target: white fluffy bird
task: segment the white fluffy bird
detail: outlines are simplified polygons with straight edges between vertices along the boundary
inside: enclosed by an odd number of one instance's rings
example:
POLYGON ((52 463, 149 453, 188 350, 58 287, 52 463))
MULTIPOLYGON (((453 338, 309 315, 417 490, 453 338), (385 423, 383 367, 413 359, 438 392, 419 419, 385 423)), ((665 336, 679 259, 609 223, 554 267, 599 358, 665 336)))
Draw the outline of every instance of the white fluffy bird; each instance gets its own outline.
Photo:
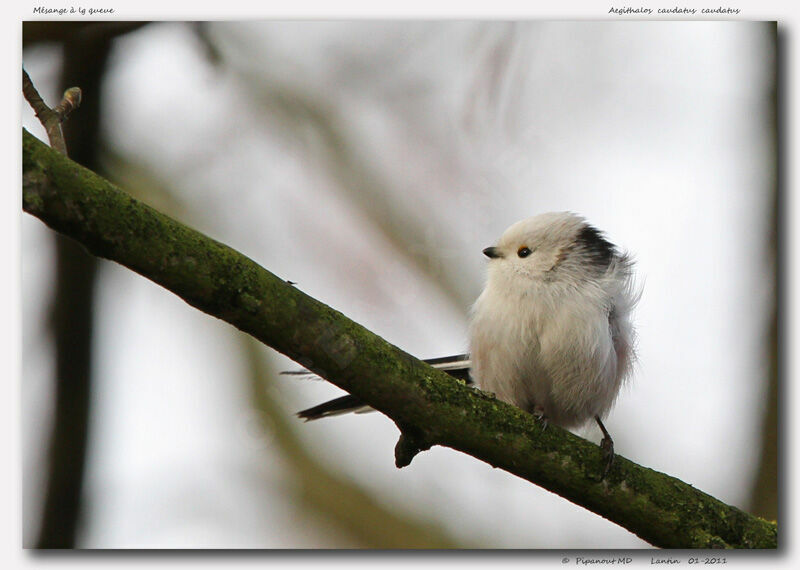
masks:
MULTIPOLYGON (((631 369, 634 338, 631 313, 638 299, 632 281, 632 262, 582 217, 566 212, 543 214, 517 222, 508 228, 496 244, 482 251, 489 259, 487 284, 472 309, 470 329, 470 354, 431 360, 430 364, 453 375, 470 380, 482 389, 551 423, 566 428, 580 427, 595 418, 603 434, 602 447, 607 458, 606 473, 613 458, 613 443, 601 420, 611 408, 631 369)), ((352 396, 346 396, 298 413, 307 420, 368 408, 352 396)))

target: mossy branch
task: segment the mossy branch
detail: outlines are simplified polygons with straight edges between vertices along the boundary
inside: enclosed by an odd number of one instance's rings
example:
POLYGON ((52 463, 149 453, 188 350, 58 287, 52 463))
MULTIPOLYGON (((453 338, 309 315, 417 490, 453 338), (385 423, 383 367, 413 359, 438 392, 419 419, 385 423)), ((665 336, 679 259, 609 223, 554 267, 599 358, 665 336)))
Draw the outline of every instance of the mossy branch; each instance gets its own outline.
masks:
POLYGON ((308 296, 238 252, 138 202, 101 177, 62 156, 23 130, 23 208, 53 229, 75 239, 96 255, 118 262, 171 291, 191 305, 229 323, 279 351, 389 416, 403 431, 398 464, 408 464, 416 453, 433 445, 448 446, 528 480, 618 524, 656 546, 674 548, 776 548, 778 526, 729 506, 677 479, 640 466, 619 456, 607 478, 600 480, 603 464, 599 447, 552 425, 544 430, 531 415, 470 388, 414 358, 338 312, 308 296))

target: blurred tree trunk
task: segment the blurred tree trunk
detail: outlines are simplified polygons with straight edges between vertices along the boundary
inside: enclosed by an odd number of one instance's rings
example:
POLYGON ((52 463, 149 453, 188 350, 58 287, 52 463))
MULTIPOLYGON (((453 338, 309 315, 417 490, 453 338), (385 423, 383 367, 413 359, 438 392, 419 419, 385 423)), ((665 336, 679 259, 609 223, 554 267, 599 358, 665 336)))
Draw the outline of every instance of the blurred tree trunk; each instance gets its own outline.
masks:
POLYGON ((779 305, 783 292, 779 252, 781 232, 786 228, 781 215, 784 210, 780 193, 780 167, 779 162, 780 134, 778 128, 779 93, 778 86, 778 45, 776 28, 771 27, 769 32, 771 35, 770 42, 774 47, 773 55, 775 62, 773 69, 772 90, 770 98, 769 136, 771 144, 770 170, 773 174, 771 185, 772 199, 769 226, 770 231, 766 247, 767 258, 770 262, 773 282, 772 293, 769 306, 769 319, 767 323, 765 354, 768 365, 766 404, 762 427, 761 456, 750 502, 750 512, 769 520, 778 520, 778 385, 781 354, 779 350, 779 332, 782 320, 779 311, 779 305))
MULTIPOLYGON (((36 548, 75 548, 82 510, 81 502, 88 441, 92 379, 92 351, 94 292, 99 261, 76 242, 59 234, 53 234, 56 242, 56 272, 51 325, 56 355, 54 413, 48 458, 49 462, 43 513, 36 548)), ((108 36, 92 37, 77 34, 63 42, 63 67, 61 75, 61 90, 77 85, 82 89, 85 105, 63 125, 69 157, 88 168, 97 169, 97 150, 101 119, 100 113, 102 84, 112 40, 108 36)))
POLYGON ((768 324, 768 329, 766 348, 768 359, 768 369, 766 405, 762 428, 761 456, 751 498, 750 512, 769 520, 777 520, 778 512, 778 386, 780 355, 778 334, 779 328, 778 301, 780 285, 775 288, 772 301, 771 314, 768 324))

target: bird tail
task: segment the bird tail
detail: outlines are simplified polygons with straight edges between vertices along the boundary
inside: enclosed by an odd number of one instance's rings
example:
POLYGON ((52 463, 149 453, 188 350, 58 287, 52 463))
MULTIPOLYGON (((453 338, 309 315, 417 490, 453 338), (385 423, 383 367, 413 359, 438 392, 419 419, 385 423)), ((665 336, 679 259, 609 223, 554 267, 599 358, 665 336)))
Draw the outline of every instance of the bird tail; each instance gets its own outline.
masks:
MULTIPOLYGON (((349 394, 298 412, 297 416, 307 421, 349 413, 365 413, 375 411, 356 397, 349 394)), ((454 377, 462 380, 470 385, 471 381, 469 374, 471 363, 469 353, 451 356, 425 360, 423 361, 435 368, 443 371, 454 377)), ((295 371, 285 371, 280 374, 294 375, 308 378, 317 376, 312 372, 307 370, 299 370, 295 371)))

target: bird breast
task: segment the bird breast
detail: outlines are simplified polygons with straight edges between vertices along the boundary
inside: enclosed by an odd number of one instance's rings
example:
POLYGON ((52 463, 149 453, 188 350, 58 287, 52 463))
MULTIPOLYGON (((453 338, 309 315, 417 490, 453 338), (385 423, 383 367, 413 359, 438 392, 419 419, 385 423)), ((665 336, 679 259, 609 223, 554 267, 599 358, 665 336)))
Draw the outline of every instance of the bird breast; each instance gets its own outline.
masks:
POLYGON ((470 334, 474 382, 482 389, 494 393, 498 398, 528 411, 542 414, 552 423, 566 427, 575 427, 591 419, 596 415, 603 416, 612 405, 619 386, 616 355, 609 325, 608 301, 591 288, 569 290, 554 284, 541 284, 520 292, 499 291, 489 285, 474 305, 470 334))

